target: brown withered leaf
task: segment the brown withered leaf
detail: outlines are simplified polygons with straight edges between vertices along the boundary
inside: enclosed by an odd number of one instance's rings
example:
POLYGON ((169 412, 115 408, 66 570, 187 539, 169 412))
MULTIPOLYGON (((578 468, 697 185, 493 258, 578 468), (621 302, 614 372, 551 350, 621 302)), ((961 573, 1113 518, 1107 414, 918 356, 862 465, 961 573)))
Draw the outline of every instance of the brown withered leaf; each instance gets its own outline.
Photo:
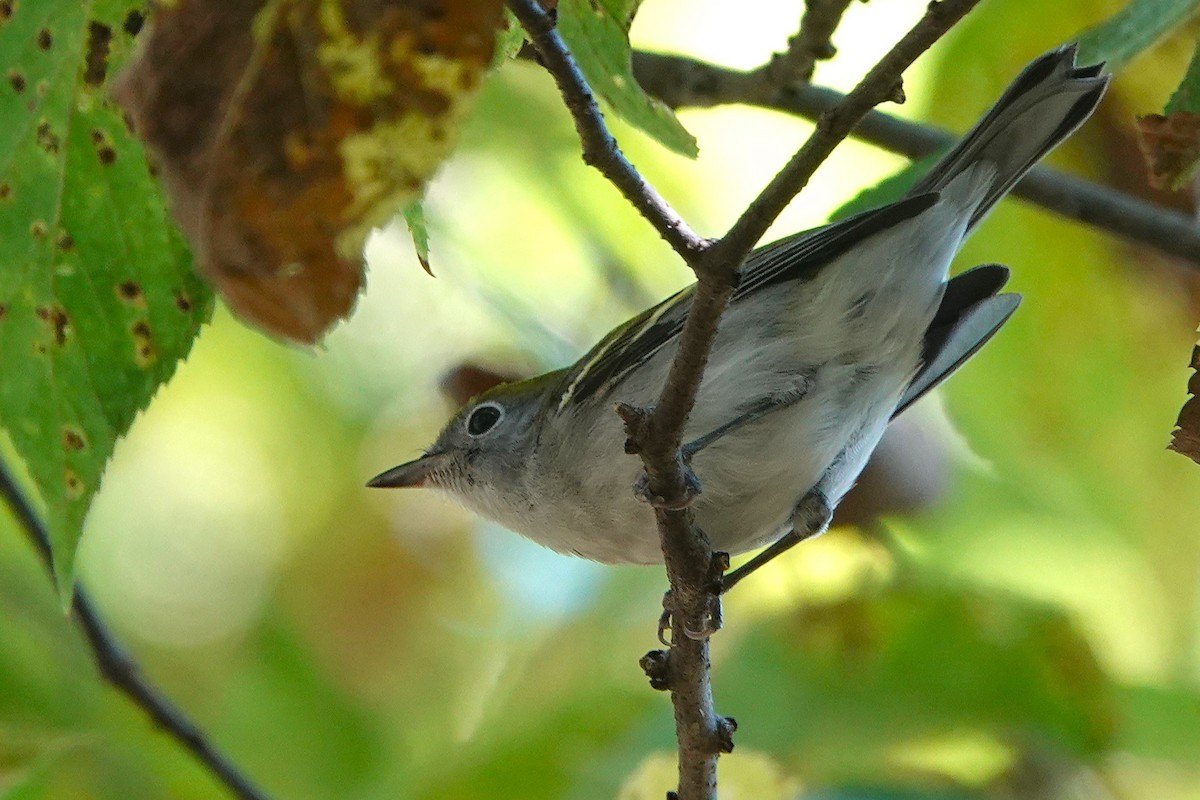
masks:
POLYGON ((1177 418, 1176 427, 1172 435, 1172 440, 1168 448, 1188 457, 1200 464, 1200 345, 1193 349, 1190 366, 1194 370, 1188 384, 1188 392, 1191 396, 1184 404, 1177 418))
POLYGON ((274 334, 311 343, 350 310, 363 281, 361 247, 370 227, 384 223, 413 201, 449 152, 490 60, 503 9, 503 0, 180 0, 159 7, 142 53, 125 72, 116 91, 141 136, 153 148, 176 215, 192 243, 200 268, 238 315, 274 334))
POLYGON ((442 394, 456 408, 464 405, 473 398, 500 384, 515 382, 524 379, 528 375, 520 375, 509 369, 469 362, 463 362, 442 375, 439 386, 442 394))
POLYGON ((1177 190, 1188 182, 1200 166, 1200 113, 1176 111, 1168 115, 1152 114, 1139 117, 1137 121, 1138 142, 1148 168, 1148 181, 1153 188, 1164 190, 1177 190))

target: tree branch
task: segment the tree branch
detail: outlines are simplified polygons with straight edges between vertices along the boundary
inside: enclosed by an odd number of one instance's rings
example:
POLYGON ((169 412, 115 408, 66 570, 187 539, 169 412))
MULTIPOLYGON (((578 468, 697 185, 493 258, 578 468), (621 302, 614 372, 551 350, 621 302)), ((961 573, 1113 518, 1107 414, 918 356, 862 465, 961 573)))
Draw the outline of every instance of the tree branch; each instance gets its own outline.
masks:
MULTIPOLYGON (((1097 229, 1187 260, 1190 266, 1200 269, 1200 225, 1188 216, 1117 190, 1043 166, 1037 166, 1020 180, 1011 194, 1097 229)), ((771 82, 761 69, 748 72, 733 70, 686 57, 636 51, 632 60, 636 77, 647 92, 673 107, 708 107, 741 102, 816 120, 839 105, 845 96, 832 89, 810 85, 782 88, 771 82)), ((877 110, 871 110, 853 132, 854 137, 912 159, 927 157, 952 146, 955 136, 934 126, 907 121, 877 110)))
MULTIPOLYGON (((203 731, 143 677, 137 664, 125 651, 104 623, 83 587, 76 585, 72 608, 79 621, 102 677, 120 692, 124 694, 170 736, 176 740, 240 800, 267 800, 268 795, 261 791, 241 772, 237 766, 211 744, 203 731)), ((52 554, 49 536, 41 520, 21 491, 4 463, 0 460, 0 493, 52 576, 52 554)))
POLYGON ((758 70, 768 82, 775 86, 790 86, 810 82, 817 61, 830 59, 837 53, 831 38, 852 0, 806 0, 804 14, 797 34, 789 39, 787 52, 775 56, 758 70))
POLYGON ((529 33, 546 69, 552 73, 576 122, 587 161, 608 176, 697 273, 698 284, 664 387, 653 410, 619 407, 629 438, 626 448, 641 455, 646 472, 646 495, 653 502, 671 589, 669 604, 673 632, 669 652, 654 651, 642 660, 653 686, 671 690, 679 745, 679 800, 715 799, 717 756, 732 749, 733 721, 717 716, 713 709, 707 635, 719 624, 719 578, 726 564, 722 554, 714 554, 704 533, 696 528, 689 505, 696 491, 695 479, 680 454, 683 429, 694 403, 721 317, 729 301, 740 266, 763 233, 834 148, 875 104, 898 94, 902 71, 979 1, 975 0, 933 0, 925 15, 838 106, 822 117, 814 134, 760 194, 722 239, 708 243, 694 234, 622 156, 604 125, 587 84, 545 13, 531 0, 509 0, 509 6, 529 33))
POLYGON ((508 0, 509 7, 527 33, 544 66, 554 79, 573 119, 582 144, 584 160, 603 174, 679 254, 690 265, 703 248, 706 241, 694 232, 653 186, 644 179, 622 153, 615 139, 608 130, 590 87, 554 26, 553 20, 535 0, 508 0))

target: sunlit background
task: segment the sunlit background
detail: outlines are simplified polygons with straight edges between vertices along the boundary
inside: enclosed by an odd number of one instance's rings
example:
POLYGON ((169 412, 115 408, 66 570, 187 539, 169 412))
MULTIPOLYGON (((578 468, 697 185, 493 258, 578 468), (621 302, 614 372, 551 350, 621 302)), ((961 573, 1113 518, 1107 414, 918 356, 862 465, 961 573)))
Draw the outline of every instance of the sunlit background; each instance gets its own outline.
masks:
MULTIPOLYGON (((510 64, 488 83, 456 156, 435 181, 428 199, 434 280, 420 270, 403 230, 380 231, 368 245, 369 285, 353 316, 312 353, 264 339, 219 310, 189 359, 119 446, 89 520, 80 557, 82 580, 143 667, 266 789, 279 798, 660 798, 672 780, 670 704, 648 688, 635 661, 652 646, 664 579, 660 569, 603 567, 553 554, 475 518, 432 493, 366 491, 364 480, 428 445, 451 410, 438 385, 447 370, 474 361, 524 375, 567 364, 615 324, 689 281, 670 251, 579 156, 576 135, 546 76, 532 64, 510 64)), ((1007 262, 1026 301, 1012 323, 937 397, 910 412, 920 429, 896 449, 927 487, 924 509, 833 532, 787 556, 727 599, 727 629, 715 638, 717 707, 740 721, 735 754, 722 760, 723 798, 1200 798, 1200 467, 1163 449, 1184 394, 1200 305, 1193 271, 1168 259, 1009 200, 968 244, 958 265, 1007 262)), ((76 631, 62 620, 50 582, 11 519, 0 518, 0 798, 220 798, 222 790, 124 700, 101 684, 76 631)), ((992 0, 907 74, 908 104, 888 111, 965 131, 1027 61, 1111 13, 1119 2, 992 0)), ((701 144, 701 159, 690 163, 614 122, 625 151, 701 233, 719 235, 808 134, 808 124, 777 114, 731 106, 680 115, 701 144)), ((785 46, 800 4, 765 0, 648 0, 633 32, 638 45, 749 69, 785 46)), ((1056 166, 1136 192, 1141 178, 1129 127, 1134 114, 1161 110, 1194 45, 1182 36, 1137 59, 1119 79, 1094 120, 1051 160, 1056 166)), ((846 90, 924 10, 925 0, 854 3, 837 36, 839 58, 818 68, 818 81, 846 90)), ((906 162, 853 141, 836 152, 768 238, 808 227, 906 162)))

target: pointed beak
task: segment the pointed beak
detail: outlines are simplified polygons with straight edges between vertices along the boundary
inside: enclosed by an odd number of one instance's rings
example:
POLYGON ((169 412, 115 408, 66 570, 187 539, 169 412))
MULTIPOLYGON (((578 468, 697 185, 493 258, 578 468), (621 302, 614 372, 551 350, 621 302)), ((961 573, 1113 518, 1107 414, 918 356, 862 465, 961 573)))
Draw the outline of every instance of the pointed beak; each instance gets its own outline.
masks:
POLYGON ((426 455, 413 461, 397 466, 382 473, 371 479, 366 486, 373 488, 396 488, 423 487, 430 484, 432 476, 435 472, 449 463, 451 458, 451 453, 436 453, 426 455))

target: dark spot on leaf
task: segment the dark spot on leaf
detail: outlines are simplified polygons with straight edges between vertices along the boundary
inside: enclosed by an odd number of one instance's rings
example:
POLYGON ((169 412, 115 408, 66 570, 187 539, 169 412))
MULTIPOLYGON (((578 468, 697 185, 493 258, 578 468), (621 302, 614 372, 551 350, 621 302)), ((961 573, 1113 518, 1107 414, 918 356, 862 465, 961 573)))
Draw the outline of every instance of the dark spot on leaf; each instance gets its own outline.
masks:
POLYGON ((39 341, 35 341, 33 347, 35 355, 45 355, 47 352, 47 347, 43 342, 39 341))
MULTIPOLYGON (((130 280, 121 283, 116 286, 116 291, 118 296, 123 302, 140 307, 144 308, 146 305, 144 294, 141 285, 134 281, 130 280)), ((149 335, 149 329, 147 325, 146 331, 146 335, 149 335)), ((139 325, 146 325, 142 321, 139 325)))
POLYGON ((38 239, 44 239, 47 234, 47 227, 45 222, 41 220, 35 220, 31 223, 30 230, 31 236, 38 239))
POLYGON ((117 157, 117 153, 107 135, 103 130, 96 128, 91 131, 91 139, 95 147, 98 158, 103 165, 110 165, 116 161, 117 157))
POLYGON ((55 243, 57 248, 63 252, 72 252, 75 248, 75 244, 72 236, 65 231, 61 231, 55 243))
POLYGON ((131 328, 134 339, 134 360, 139 367, 146 368, 155 362, 158 356, 157 349, 153 341, 152 331, 147 321, 143 319, 134 323, 131 328))
POLYGON ((193 304, 190 298, 186 294, 180 293, 175 294, 175 304, 181 312, 188 313, 192 310, 193 304))
POLYGON ((86 438, 83 431, 71 425, 62 425, 63 446, 70 451, 79 451, 86 448, 86 438))
POLYGON ((138 35, 144 26, 145 20, 145 14, 137 9, 129 11, 123 23, 123 30, 131 37, 138 35))
POLYGON ((64 345, 70 331, 70 320, 65 310, 59 306, 39 307, 35 310, 35 315, 50 328, 55 344, 60 347, 64 345))
POLYGON ((90 85, 96 86, 102 84, 107 73, 112 31, 110 27, 95 21, 91 21, 88 28, 88 39, 86 49, 84 81, 90 85))
POLYGON ((0 304, 0 321, 3 321, 7 314, 8 308, 6 304, 0 304))
POLYGON ((37 45, 42 51, 47 51, 52 47, 53 41, 53 36, 49 30, 42 28, 37 35, 37 45))
POLYGON ((0 185, 0 200, 7 200, 11 198, 12 194, 12 190, 11 185, 5 183, 0 185))
POLYGON ((58 135, 54 133, 49 122, 43 119, 39 124, 37 130, 37 143, 45 152, 51 155, 55 155, 59 152, 61 143, 58 135))
POLYGON ((81 498, 84 492, 84 486, 77 473, 69 468, 65 470, 65 480, 66 492, 68 499, 75 500, 81 498))
POLYGON ((6 21, 12 17, 14 10, 14 3, 10 0, 5 0, 0 3, 0 21, 6 21))
POLYGON ((17 70, 14 69, 9 71, 9 81, 12 88, 17 94, 23 93, 26 87, 26 80, 23 74, 17 70))

